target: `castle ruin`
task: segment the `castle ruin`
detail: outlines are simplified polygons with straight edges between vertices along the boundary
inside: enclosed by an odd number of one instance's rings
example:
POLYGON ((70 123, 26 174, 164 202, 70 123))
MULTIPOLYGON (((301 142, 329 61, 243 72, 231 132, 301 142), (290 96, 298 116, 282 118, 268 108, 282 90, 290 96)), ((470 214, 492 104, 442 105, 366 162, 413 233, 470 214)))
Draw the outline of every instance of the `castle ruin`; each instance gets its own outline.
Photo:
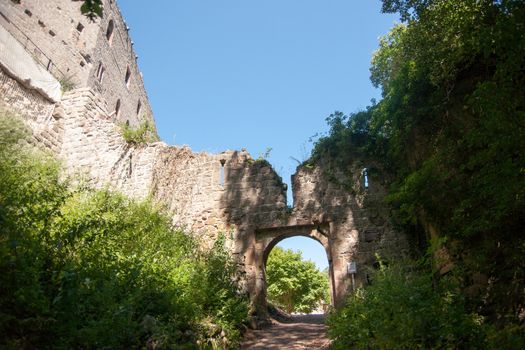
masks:
POLYGON ((125 123, 135 127, 146 121, 154 126, 153 117, 127 27, 114 0, 104 0, 104 17, 92 22, 80 13, 81 2, 68 0, 41 1, 35 0, 14 1, 3 0, 0 5, 0 106, 21 115, 32 130, 35 142, 53 153, 62 163, 66 174, 81 177, 97 188, 106 186, 138 199, 150 197, 166 206, 171 214, 175 225, 187 228, 203 246, 211 247, 219 233, 226 234, 231 252, 245 275, 244 288, 250 296, 257 317, 263 320, 266 316, 266 291, 265 264, 270 251, 280 241, 291 236, 305 236, 318 241, 324 248, 328 258, 332 301, 336 306, 342 303, 348 292, 366 283, 368 275, 376 263, 375 254, 401 254, 407 250, 406 241, 392 227, 388 219, 388 208, 382 203, 386 193, 380 172, 366 179, 362 169, 371 166, 358 159, 352 162, 350 174, 332 173, 321 164, 299 167, 292 180, 294 208, 287 208, 286 186, 267 162, 253 159, 246 151, 227 151, 217 154, 195 153, 186 147, 170 146, 161 141, 134 146, 123 139, 119 125, 125 123))

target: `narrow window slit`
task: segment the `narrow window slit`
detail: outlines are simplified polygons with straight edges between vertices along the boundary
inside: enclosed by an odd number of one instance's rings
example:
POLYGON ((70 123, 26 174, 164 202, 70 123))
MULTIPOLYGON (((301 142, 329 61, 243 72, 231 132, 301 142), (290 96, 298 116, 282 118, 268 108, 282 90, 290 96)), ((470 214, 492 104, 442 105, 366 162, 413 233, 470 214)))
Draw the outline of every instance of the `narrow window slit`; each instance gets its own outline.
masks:
POLYGON ((97 71, 97 80, 101 83, 104 75, 105 69, 102 63, 103 62, 100 62, 97 71))
POLYGON ((121 102, 119 98, 116 103, 115 112, 115 117, 118 118, 119 116, 121 104, 121 102))
POLYGON ((221 159, 220 161, 221 165, 220 172, 220 185, 224 187, 225 181, 225 171, 224 166, 226 161, 225 159, 221 159))
POLYGON ((106 38, 111 45, 112 38, 113 36, 114 26, 114 21, 112 20, 110 20, 108 24, 107 30, 106 33, 106 38))
POLYGON ((129 88, 130 81, 131 75, 131 71, 129 67, 127 67, 125 78, 125 82, 126 88, 129 88))
POLYGON ((129 164, 128 173, 128 177, 131 177, 132 173, 132 154, 130 154, 129 157, 129 164))

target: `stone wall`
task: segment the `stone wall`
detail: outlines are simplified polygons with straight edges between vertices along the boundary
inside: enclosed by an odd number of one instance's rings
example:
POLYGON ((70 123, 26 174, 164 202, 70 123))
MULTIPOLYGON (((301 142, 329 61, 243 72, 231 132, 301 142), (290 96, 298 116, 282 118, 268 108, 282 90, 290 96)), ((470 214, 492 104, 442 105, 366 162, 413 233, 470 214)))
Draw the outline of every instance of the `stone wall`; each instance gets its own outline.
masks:
POLYGON ((377 265, 376 253, 386 260, 403 256, 409 253, 405 238, 393 229, 389 219, 389 209, 385 201, 386 192, 380 169, 377 165, 356 158, 351 166, 350 174, 344 174, 322 164, 314 167, 305 166, 298 168, 297 172, 293 177, 294 209, 290 220, 291 224, 302 223, 329 223, 328 237, 330 242, 329 247, 333 268, 336 290, 335 295, 344 295, 349 291, 367 283, 368 276, 377 265), (375 175, 369 177, 368 188, 364 187, 363 171, 364 167, 376 169, 375 175), (349 262, 355 262, 357 266, 357 271, 352 282, 348 271, 348 266, 349 262))
POLYGON ((0 99, 1 103, 10 108, 14 112, 28 120, 29 120, 41 123, 50 117, 54 109, 55 105, 50 101, 40 94, 29 89, 18 83, 14 78, 10 76, 0 67, 0 99))
MULTIPOLYGON (((354 160, 349 174, 336 172, 323 163, 300 167, 293 177, 294 208, 286 207, 286 186, 266 161, 253 159, 246 151, 226 151, 218 154, 194 153, 187 147, 169 146, 162 142, 134 146, 126 142, 108 112, 105 100, 95 91, 85 88, 67 92, 53 110, 50 117, 29 117, 38 144, 52 150, 62 162, 65 173, 76 179, 83 179, 96 188, 108 187, 139 199, 149 197, 164 205, 172 215, 173 223, 193 233, 203 247, 210 248, 221 232, 225 234, 232 253, 245 275, 244 287, 251 297, 254 307, 254 319, 266 319, 266 290, 265 263, 271 250, 280 240, 294 236, 305 236, 316 240, 324 246, 328 258, 333 300, 335 305, 340 305, 349 291, 366 283, 368 274, 377 266, 376 253, 387 259, 407 253, 406 240, 394 231, 388 219, 389 211, 383 200, 386 194, 379 168, 360 159, 354 160), (369 187, 364 187, 362 169, 366 167, 376 169, 369 178, 369 187), (348 272, 349 262, 357 262, 357 273, 352 277, 348 272)), ((4 79, 11 88, 14 102, 5 101, 15 109, 25 109, 24 90, 15 80, 4 79)), ((45 114, 50 106, 43 101, 42 107, 45 114)), ((38 111, 28 110, 28 115, 37 115, 38 111)), ((26 98, 38 100, 38 94, 26 98)))
POLYGON ((286 206, 285 185, 267 162, 254 160, 247 151, 226 151, 219 154, 199 153, 192 152, 188 147, 169 146, 162 142, 139 145, 130 144, 123 139, 120 128, 116 125, 107 109, 106 102, 98 93, 88 88, 76 89, 65 93, 60 103, 52 104, 38 94, 25 88, 15 80, 0 74, 0 81, 5 81, 0 90, 7 106, 13 111, 26 115, 26 120, 33 131, 38 144, 53 151, 62 163, 66 175, 86 182, 96 188, 110 187, 135 198, 141 199, 151 197, 164 204, 173 215, 173 222, 177 225, 186 227, 204 242, 211 244, 220 232, 228 234, 232 242, 250 228, 275 219, 286 206))
POLYGON ((53 154, 59 155, 61 148, 63 129, 63 125, 56 120, 56 105, 39 93, 26 87, 10 76, 0 67, 0 108, 5 109, 21 117, 31 129, 33 133, 33 137, 32 141, 36 144, 50 150, 53 154))
POLYGON ((88 78, 87 85, 103 96, 108 104, 108 112, 114 113, 113 118, 119 123, 128 123, 136 128, 141 122, 148 121, 154 128, 153 116, 142 78, 142 74, 138 68, 137 59, 129 32, 130 30, 124 20, 116 4, 112 1, 104 1, 104 18, 98 19, 101 29, 98 33, 95 46, 91 53, 93 62, 88 78), (107 37, 109 22, 113 23, 113 32, 108 41, 107 37), (98 75, 100 65, 105 68, 101 80, 98 75), (120 100, 120 109, 117 114, 116 108, 120 100), (126 77, 129 72, 128 84, 126 82, 126 77))
POLYGON ((89 19, 81 15, 80 10, 81 2, 69 1, 48 1, 28 0, 22 1, 18 4, 10 0, 0 1, 0 25, 4 26, 44 67, 48 67, 58 80, 68 78, 73 83, 79 86, 85 86, 90 71, 93 64, 90 55, 95 46, 96 40, 100 27, 98 23, 90 23, 89 19), (81 31, 76 28, 83 27, 81 31))
MULTIPOLYGON (((105 101, 89 88, 72 90, 64 95, 61 104, 63 112, 61 119, 64 129, 61 151, 59 157, 62 161, 67 173, 86 180, 93 186, 98 188, 113 184, 118 181, 123 189, 127 189, 126 183, 132 180, 125 174, 126 162, 130 152, 130 148, 120 135, 119 127, 114 124, 108 114, 105 101), (114 179, 120 177, 120 181, 114 179)), ((144 188, 147 184, 147 179, 145 184, 135 181, 135 191, 128 194, 141 198, 146 195, 144 188)))
POLYGON ((79 11, 82 2, 67 0, 25 0, 18 3, 8 0, 2 0, 0 4, 0 25, 7 29, 41 65, 50 71, 63 85, 64 89, 89 87, 100 93, 107 103, 109 113, 116 112, 117 101, 121 101, 119 111, 111 116, 114 121, 122 123, 128 122, 134 127, 147 120, 154 127, 153 116, 127 27, 114 1, 104 0, 104 17, 91 21, 79 11), (110 41, 106 37, 109 21, 113 21, 114 29, 110 41), (128 68, 130 74, 128 84, 125 80, 128 68), (104 73, 99 75, 100 63, 104 68, 104 73))
POLYGON ((407 250, 406 240, 393 229, 389 221, 389 211, 383 200, 386 194, 381 168, 363 159, 354 159, 348 173, 342 173, 323 163, 299 167, 293 179, 294 208, 287 208, 286 185, 266 161, 253 159, 246 151, 226 151, 218 154, 194 153, 187 147, 169 146, 162 142, 134 145, 124 140, 117 122, 129 121, 132 126, 142 121, 136 110, 139 98, 143 108, 150 112, 128 33, 117 7, 110 1, 105 1, 106 17, 96 23, 86 23, 81 31, 77 25, 86 19, 80 15, 77 2, 67 0, 45 1, 27 1, 18 4, 4 0, 0 7, 2 24, 15 31, 10 24, 15 22, 36 40, 41 40, 43 49, 51 55, 56 53, 56 65, 85 81, 85 86, 66 92, 59 103, 55 104, 0 69, 0 104, 22 116, 33 131, 35 144, 52 151, 63 164, 64 174, 74 179, 85 181, 95 188, 107 187, 138 199, 151 198, 165 206, 172 215, 173 223, 193 233, 203 247, 211 248, 220 232, 225 233, 232 253, 245 275, 244 286, 253 303, 253 317, 266 318, 266 288, 265 263, 271 250, 280 240, 294 236, 307 236, 323 245, 328 257, 333 303, 340 306, 348 292, 366 283, 368 275, 377 264, 375 253, 387 258, 404 255, 407 250), (363 185, 363 167, 371 168, 368 188, 363 185), (103 62, 106 74, 99 83, 97 62, 103 62), (112 19, 114 24, 113 37, 107 40, 106 29, 112 19), (357 272, 353 275, 348 273, 349 262, 357 262, 357 272), (121 111, 118 117, 114 114, 116 99, 121 99, 121 111), (128 65, 131 73, 129 87, 124 82, 128 65), (85 63, 76 65, 81 56, 85 63), (51 27, 59 29, 50 34, 51 27))
MULTIPOLYGON (((254 304, 255 315, 263 320, 267 317, 266 312, 266 280, 265 271, 266 259, 275 245, 284 239, 295 236, 304 236, 316 240, 324 247, 329 265, 330 286, 333 305, 338 306, 343 303, 347 294, 353 290, 368 283, 369 274, 378 266, 376 254, 387 260, 405 256, 408 252, 407 239, 394 230, 389 220, 389 210, 384 200, 386 195, 385 186, 382 182, 383 174, 378 166, 360 159, 355 159, 348 174, 344 174, 321 162, 314 165, 300 166, 292 179, 294 208, 286 208, 275 197, 269 196, 269 202, 264 197, 278 188, 272 187, 262 191, 263 197, 248 204, 248 211, 254 214, 243 217, 237 226, 240 232, 237 242, 240 248, 238 252, 244 263, 248 290, 254 304), (362 169, 365 167, 374 169, 365 189, 362 169), (350 274, 348 268, 350 263, 355 263, 357 267, 356 274, 350 274)), ((259 182, 248 186, 266 188, 266 184, 259 182)))

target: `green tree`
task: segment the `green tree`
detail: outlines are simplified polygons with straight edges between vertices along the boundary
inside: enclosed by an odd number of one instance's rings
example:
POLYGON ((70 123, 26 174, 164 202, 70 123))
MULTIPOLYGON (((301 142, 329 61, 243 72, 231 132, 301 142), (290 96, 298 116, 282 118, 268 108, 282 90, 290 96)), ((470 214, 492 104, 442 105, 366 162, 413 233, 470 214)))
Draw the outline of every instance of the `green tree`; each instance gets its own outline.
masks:
POLYGON ((399 228, 412 235, 424 233, 430 253, 446 251, 445 261, 434 260, 433 268, 438 272, 443 263, 455 267, 453 272, 468 293, 468 303, 473 310, 478 308, 489 321, 500 325, 522 323, 520 319, 524 304, 525 268, 523 257, 525 253, 525 142, 525 71, 522 66, 525 61, 525 2, 508 0, 384 0, 383 10, 389 12, 399 12, 403 21, 381 40, 379 50, 374 54, 371 71, 372 82, 382 89, 382 99, 364 111, 345 118, 332 118, 330 135, 319 140, 312 155, 318 158, 335 155, 335 159, 343 159, 355 151, 383 162, 391 180, 390 201, 393 207, 393 218, 399 228))
POLYGON ((266 266, 267 289, 269 301, 283 308, 288 312, 300 312, 309 313, 314 309, 323 301, 327 302, 326 298, 328 294, 328 279, 326 274, 318 270, 313 262, 303 260, 301 252, 295 252, 291 250, 285 250, 279 247, 274 247, 270 254, 266 266))

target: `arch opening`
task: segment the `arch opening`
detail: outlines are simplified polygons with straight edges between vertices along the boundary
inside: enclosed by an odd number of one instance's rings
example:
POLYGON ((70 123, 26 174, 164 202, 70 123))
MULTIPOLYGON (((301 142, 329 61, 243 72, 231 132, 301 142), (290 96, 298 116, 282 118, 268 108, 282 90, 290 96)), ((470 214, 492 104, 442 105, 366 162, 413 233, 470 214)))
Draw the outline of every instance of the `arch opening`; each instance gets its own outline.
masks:
POLYGON ((275 244, 267 251, 264 268, 266 278, 267 302, 275 307, 282 309, 289 314, 299 313, 304 314, 324 314, 331 303, 330 282, 328 258, 321 243, 313 238, 299 235, 290 237, 282 237, 276 240, 275 244))
MULTIPOLYGON (((312 262, 310 267, 313 267, 320 277, 314 281, 307 281, 314 276, 316 272, 308 271, 306 283, 310 283, 307 288, 314 288, 319 286, 319 280, 324 277, 324 292, 322 296, 314 292, 309 294, 309 298, 313 298, 314 307, 310 309, 303 304, 293 310, 293 312, 302 313, 324 313, 330 305, 334 305, 334 293, 335 293, 333 268, 328 236, 328 225, 308 225, 293 227, 275 228, 258 233, 258 238, 262 249, 260 257, 260 270, 262 284, 259 285, 260 291, 259 305, 264 306, 271 304, 275 304, 275 290, 279 291, 280 285, 272 286, 275 282, 275 278, 280 276, 272 276, 272 265, 274 265, 272 252, 278 247, 279 251, 280 259, 283 260, 283 252, 287 249, 291 248, 291 252, 286 253, 288 259, 292 258, 297 261, 297 250, 302 252, 301 257, 305 260, 322 261, 317 264, 312 262), (304 245, 316 247, 317 251, 317 257, 313 258, 310 253, 304 255, 304 250, 300 249, 299 241, 307 242, 304 245), (319 265, 324 266, 319 270, 319 265)), ((302 278, 304 283, 304 276, 293 276, 297 284, 302 278)), ((287 309, 282 307, 282 299, 280 307, 286 311, 290 311, 290 307, 287 309)), ((297 299, 293 302, 297 303, 297 299)), ((291 301, 287 304, 290 305, 291 301)))

